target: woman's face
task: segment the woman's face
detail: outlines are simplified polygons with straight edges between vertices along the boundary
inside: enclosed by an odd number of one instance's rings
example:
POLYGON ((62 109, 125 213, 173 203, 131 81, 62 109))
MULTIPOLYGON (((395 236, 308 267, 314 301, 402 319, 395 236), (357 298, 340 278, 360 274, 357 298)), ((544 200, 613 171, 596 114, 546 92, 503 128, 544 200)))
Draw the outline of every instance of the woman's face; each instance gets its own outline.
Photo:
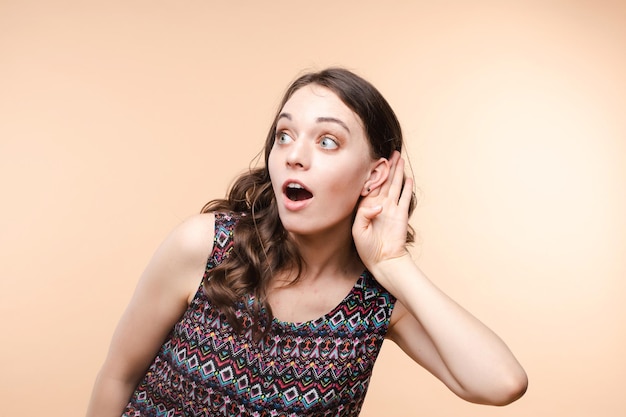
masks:
POLYGON ((353 212, 360 197, 365 191, 373 169, 377 162, 371 158, 369 144, 360 118, 329 89, 315 84, 310 84, 297 90, 285 104, 278 116, 275 140, 268 159, 268 167, 282 223, 288 232, 299 235, 313 235, 330 231, 343 232, 351 230, 353 212))

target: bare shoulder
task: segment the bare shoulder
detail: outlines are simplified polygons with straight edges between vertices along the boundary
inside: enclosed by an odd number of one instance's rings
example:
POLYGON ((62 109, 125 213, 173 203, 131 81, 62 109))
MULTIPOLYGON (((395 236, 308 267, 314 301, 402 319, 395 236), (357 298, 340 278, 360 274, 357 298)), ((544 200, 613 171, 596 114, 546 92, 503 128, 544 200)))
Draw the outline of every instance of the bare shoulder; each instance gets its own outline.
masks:
POLYGON ((201 281, 208 258, 213 248, 214 230, 214 215, 210 213, 193 215, 174 228, 159 247, 144 272, 142 281, 155 284, 154 288, 159 289, 163 292, 189 300, 195 293, 201 281))
POLYGON ((202 213, 190 217, 180 224, 171 232, 166 241, 182 260, 195 263, 200 262, 205 263, 213 247, 215 217, 213 213, 202 213))
POLYGON ((174 228, 157 249, 144 271, 131 300, 115 332, 102 374, 119 381, 129 381, 129 386, 134 387, 148 366, 171 329, 184 313, 201 283, 208 257, 212 251, 214 231, 214 214, 201 214, 192 216, 174 228))

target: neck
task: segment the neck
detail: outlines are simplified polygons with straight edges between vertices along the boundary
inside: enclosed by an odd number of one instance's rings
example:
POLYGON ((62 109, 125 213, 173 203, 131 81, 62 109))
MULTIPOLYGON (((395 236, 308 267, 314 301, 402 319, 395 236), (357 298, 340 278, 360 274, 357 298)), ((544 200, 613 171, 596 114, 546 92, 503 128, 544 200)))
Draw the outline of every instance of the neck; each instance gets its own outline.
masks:
POLYGON ((345 276, 353 276, 355 273, 360 274, 363 267, 353 245, 351 230, 348 233, 342 232, 325 233, 321 236, 304 236, 291 234, 291 237, 298 248, 303 261, 304 268, 302 272, 302 279, 309 280, 315 280, 321 277, 337 276, 339 274, 345 276))

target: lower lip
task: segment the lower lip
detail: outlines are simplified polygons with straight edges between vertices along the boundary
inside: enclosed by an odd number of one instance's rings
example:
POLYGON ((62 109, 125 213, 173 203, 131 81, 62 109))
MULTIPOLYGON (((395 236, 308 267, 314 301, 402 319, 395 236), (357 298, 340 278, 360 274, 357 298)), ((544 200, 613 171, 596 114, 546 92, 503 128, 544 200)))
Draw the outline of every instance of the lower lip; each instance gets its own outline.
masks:
POLYGON ((304 200, 295 201, 291 200, 284 195, 283 194, 284 205, 287 210, 292 211, 298 211, 303 209, 310 204, 312 198, 311 198, 304 200))

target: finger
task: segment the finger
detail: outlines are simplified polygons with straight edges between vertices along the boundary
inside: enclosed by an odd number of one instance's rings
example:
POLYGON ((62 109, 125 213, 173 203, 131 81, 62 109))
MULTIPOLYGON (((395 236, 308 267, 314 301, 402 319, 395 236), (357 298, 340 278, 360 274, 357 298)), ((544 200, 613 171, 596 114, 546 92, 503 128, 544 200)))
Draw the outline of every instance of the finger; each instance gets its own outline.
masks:
POLYGON ((413 187, 414 183, 413 178, 407 177, 404 184, 400 198, 398 204, 400 208, 408 212, 413 195, 413 187))
POLYGON ((395 165, 393 176, 391 180, 390 189, 388 195, 391 200, 392 201, 397 204, 400 198, 402 191, 403 187, 404 175, 404 160, 400 157, 395 165))
POLYGON ((389 172, 387 178, 381 187, 381 193, 383 196, 387 196, 391 187, 391 184, 393 180, 396 169, 397 163, 400 158, 400 154, 398 151, 394 151, 389 159, 389 163, 390 167, 389 172))

